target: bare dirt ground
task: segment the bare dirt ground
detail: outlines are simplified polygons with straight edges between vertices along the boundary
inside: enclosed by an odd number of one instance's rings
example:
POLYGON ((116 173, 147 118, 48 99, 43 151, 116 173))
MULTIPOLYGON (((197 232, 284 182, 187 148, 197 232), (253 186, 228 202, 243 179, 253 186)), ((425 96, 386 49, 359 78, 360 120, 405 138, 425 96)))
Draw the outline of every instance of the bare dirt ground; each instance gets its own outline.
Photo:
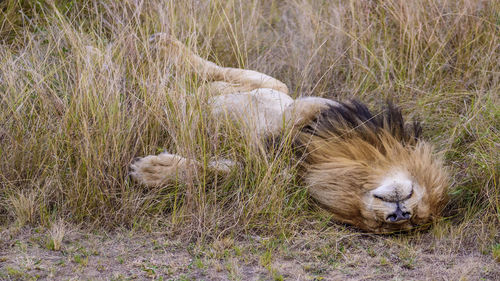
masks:
POLYGON ((409 239, 405 236, 377 236, 350 232, 333 235, 327 231, 317 231, 313 233, 305 233, 295 237, 278 239, 249 235, 242 239, 224 238, 214 242, 194 243, 167 238, 165 233, 137 234, 126 230, 112 234, 90 233, 74 230, 67 233, 59 251, 50 250, 48 232, 35 228, 25 228, 14 230, 3 230, 0 240, 0 280, 500 280, 500 265, 489 254, 456 245, 461 241, 451 241, 446 238, 436 239, 429 233, 418 234, 409 239))

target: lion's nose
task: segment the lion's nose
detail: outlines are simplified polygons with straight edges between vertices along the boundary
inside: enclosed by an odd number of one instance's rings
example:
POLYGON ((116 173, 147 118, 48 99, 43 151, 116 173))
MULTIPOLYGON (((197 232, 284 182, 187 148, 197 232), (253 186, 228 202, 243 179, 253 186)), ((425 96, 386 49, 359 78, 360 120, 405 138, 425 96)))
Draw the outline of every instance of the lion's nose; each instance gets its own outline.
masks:
POLYGON ((399 204, 397 204, 397 207, 395 212, 390 214, 387 216, 387 220, 391 222, 396 222, 404 220, 409 220, 411 216, 411 213, 409 212, 403 212, 400 208, 399 204))

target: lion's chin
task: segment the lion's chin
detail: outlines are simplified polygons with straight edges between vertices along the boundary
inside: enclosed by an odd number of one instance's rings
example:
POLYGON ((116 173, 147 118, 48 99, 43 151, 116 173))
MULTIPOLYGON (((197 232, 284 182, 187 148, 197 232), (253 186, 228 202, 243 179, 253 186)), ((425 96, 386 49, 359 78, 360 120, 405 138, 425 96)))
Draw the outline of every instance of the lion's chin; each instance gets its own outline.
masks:
POLYGON ((381 230, 382 233, 395 232, 405 232, 414 229, 415 227, 414 225, 408 222, 404 222, 406 223, 396 224, 387 224, 382 227, 381 230))
POLYGON ((374 224, 366 225, 358 225, 359 228, 365 231, 378 234, 389 234, 393 233, 406 232, 416 228, 416 225, 415 225, 410 222, 405 222, 397 224, 394 223, 378 222, 376 227, 374 222, 374 224))

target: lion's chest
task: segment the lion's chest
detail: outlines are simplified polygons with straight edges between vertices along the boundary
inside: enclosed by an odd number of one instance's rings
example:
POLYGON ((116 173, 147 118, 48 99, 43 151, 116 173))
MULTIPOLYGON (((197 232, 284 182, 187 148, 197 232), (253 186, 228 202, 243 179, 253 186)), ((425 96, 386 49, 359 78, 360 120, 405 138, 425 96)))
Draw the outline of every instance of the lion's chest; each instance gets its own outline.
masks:
POLYGON ((217 96, 211 99, 211 112, 217 117, 224 117, 232 119, 243 126, 246 131, 251 134, 262 137, 271 133, 278 132, 283 126, 283 113, 285 109, 293 103, 293 99, 289 96, 281 92, 275 90, 264 88, 251 91, 235 93, 217 96))

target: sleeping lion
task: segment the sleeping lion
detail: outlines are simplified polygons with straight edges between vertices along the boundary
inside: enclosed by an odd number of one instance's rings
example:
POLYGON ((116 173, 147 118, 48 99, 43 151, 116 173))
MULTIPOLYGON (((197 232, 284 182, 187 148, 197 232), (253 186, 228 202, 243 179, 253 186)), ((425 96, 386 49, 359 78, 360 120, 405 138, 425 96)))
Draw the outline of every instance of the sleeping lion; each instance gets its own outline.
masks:
MULTIPOLYGON (((365 105, 357 101, 340 102, 318 97, 307 97, 292 99, 285 84, 272 77, 255 71, 222 67, 201 58, 175 39, 163 34, 153 35, 151 40, 166 51, 168 56, 187 62, 196 74, 207 83, 211 93, 217 93, 210 100, 210 113, 216 117, 232 119, 256 143, 266 141, 286 131, 293 135, 292 148, 299 153, 299 175, 309 194, 333 215, 334 220, 352 225, 369 232, 384 233, 411 229, 417 226, 430 223, 438 217, 447 200, 448 176, 441 159, 434 154, 431 145, 420 138, 421 128, 417 122, 405 125, 400 109, 389 103, 381 113, 372 114, 365 105)), ((188 172, 205 168, 200 162, 167 152, 136 159, 131 165, 131 176, 138 182, 148 186, 163 185, 186 179, 188 172)), ((230 161, 212 161, 207 167, 219 173, 228 173, 234 164, 230 161)))

